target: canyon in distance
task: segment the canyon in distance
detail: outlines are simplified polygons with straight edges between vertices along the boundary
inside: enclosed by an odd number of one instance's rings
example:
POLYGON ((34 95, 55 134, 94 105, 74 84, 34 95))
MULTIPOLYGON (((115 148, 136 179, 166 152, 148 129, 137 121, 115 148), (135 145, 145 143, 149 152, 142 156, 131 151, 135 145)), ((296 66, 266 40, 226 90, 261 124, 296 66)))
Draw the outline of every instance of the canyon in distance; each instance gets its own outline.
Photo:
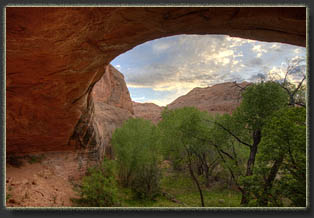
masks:
MULTIPOLYGON (((133 101, 127 86, 124 75, 111 64, 116 57, 146 42, 160 38, 181 35, 221 35, 265 42, 276 42, 306 48, 306 7, 152 7, 27 7, 7 6, 5 10, 5 93, 4 130, 5 175, 3 180, 5 184, 5 207, 15 209, 19 207, 74 207, 72 199, 80 197, 76 190, 82 187, 82 179, 91 167, 98 166, 105 160, 115 161, 115 154, 111 144, 115 131, 132 118, 141 118, 157 125, 161 120, 162 111, 188 107, 194 107, 211 115, 222 114, 232 114, 240 105, 242 91, 253 83, 242 81, 232 81, 216 84, 209 87, 195 87, 165 106, 160 106, 150 102, 142 103, 133 101)), ((224 188, 234 175, 224 168, 224 159, 217 155, 213 160, 213 168, 217 167, 217 174, 211 178, 214 184, 222 183, 224 188)), ((235 192, 233 205, 239 206, 241 194, 245 197, 246 193, 230 182, 230 192, 224 194, 228 199, 235 192)), ((199 194, 193 181, 187 181, 186 193, 190 194, 190 186, 195 188, 190 205, 199 206, 199 194)), ((174 207, 185 205, 168 195, 166 201, 174 207)), ((251 154, 240 160, 246 162, 249 176, 252 165, 251 154)), ((230 203, 218 197, 211 205, 228 206, 230 203)), ((304 149, 303 136, 304 130, 300 129, 300 148, 304 149)), ((254 146, 247 145, 238 155, 243 155, 254 146)), ((245 137, 260 136, 260 128, 255 135, 245 131, 245 137)), ((230 154, 225 152, 229 159, 237 150, 230 147, 230 154)), ((231 139, 223 145, 234 145, 237 141, 231 139)), ((300 164, 305 160, 303 152, 300 156, 300 164)), ((169 165, 168 159, 164 159, 162 164, 169 165)), ((189 178, 187 170, 182 179, 189 178)), ((214 148, 205 150, 210 155, 214 148)), ((239 163, 243 172, 245 164, 239 163)), ((119 198, 127 201, 129 196, 119 198)), ((288 162, 285 158, 279 164, 288 162)), ((231 73, 231 67, 225 74, 231 73)), ((209 163, 205 157, 205 165, 209 163)), ((306 186, 300 183, 301 188, 306 186)), ((210 196, 205 199, 210 201, 210 196)))
MULTIPOLYGON (((98 159, 94 156, 90 155, 90 150, 94 148, 93 141, 85 140, 87 145, 85 149, 89 149, 89 156, 82 152, 72 151, 34 152, 20 155, 20 157, 13 157, 8 154, 9 162, 8 160, 6 179, 6 188, 11 196, 7 204, 8 207, 67 207, 71 206, 70 198, 76 197, 76 193, 73 190, 73 183, 78 182, 82 177, 87 168, 94 165, 98 159), (41 158, 44 160, 32 162, 32 158, 41 158), (17 167, 18 164, 22 165, 17 167)), ((122 73, 110 65, 108 65, 102 78, 94 85, 91 95, 93 96, 94 114, 95 119, 87 125, 79 128, 85 128, 85 134, 90 134, 88 129, 94 128, 98 130, 98 136, 106 146, 102 149, 102 154, 110 158, 112 154, 110 142, 111 137, 115 129, 122 126, 123 122, 130 118, 141 118, 152 121, 156 125, 161 119, 161 114, 165 107, 159 106, 153 103, 143 103, 133 102, 131 98, 122 73)), ((231 113, 240 104, 241 98, 241 89, 251 83, 244 82, 237 84, 233 82, 226 82, 228 83, 216 84, 211 87, 201 88, 197 87, 193 89, 185 95, 178 98, 167 105, 168 109, 173 109, 185 107, 194 107, 212 114, 216 114, 231 113)), ((80 140, 84 143, 84 137, 79 137, 80 140)), ((94 153, 96 156, 100 153, 94 153)))

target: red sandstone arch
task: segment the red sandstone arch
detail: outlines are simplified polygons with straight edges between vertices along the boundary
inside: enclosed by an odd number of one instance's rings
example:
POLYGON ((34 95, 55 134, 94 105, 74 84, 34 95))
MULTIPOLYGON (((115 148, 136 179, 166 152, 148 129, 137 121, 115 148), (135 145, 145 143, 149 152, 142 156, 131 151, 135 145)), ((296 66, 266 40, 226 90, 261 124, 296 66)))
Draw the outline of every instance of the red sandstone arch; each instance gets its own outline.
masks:
POLYGON ((272 8, 209 8, 205 7, 195 8, 159 8, 114 8, 110 7, 96 8, 71 8, 7 7, 6 12, 6 139, 7 153, 66 150, 74 149, 79 137, 87 137, 97 141, 98 134, 96 130, 87 128, 93 121, 93 102, 90 94, 93 86, 105 72, 105 67, 113 58, 139 44, 152 39, 179 34, 224 34, 257 40, 289 43, 294 45, 305 46, 306 42, 306 7, 272 8))

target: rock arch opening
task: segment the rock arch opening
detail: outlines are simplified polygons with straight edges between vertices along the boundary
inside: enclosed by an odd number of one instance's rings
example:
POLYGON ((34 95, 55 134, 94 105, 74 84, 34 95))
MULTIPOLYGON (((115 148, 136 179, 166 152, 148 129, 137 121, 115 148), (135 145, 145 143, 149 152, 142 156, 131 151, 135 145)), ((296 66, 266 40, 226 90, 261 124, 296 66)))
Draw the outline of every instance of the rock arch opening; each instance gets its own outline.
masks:
POLYGON ((136 8, 124 8, 100 7, 95 8, 67 7, 6 7, 6 153, 23 153, 45 151, 74 150, 80 148, 86 149, 97 156, 104 153, 98 151, 105 146, 100 128, 95 117, 95 109, 92 91, 94 86, 101 78, 108 69, 107 65, 118 55, 146 41, 163 37, 181 34, 223 34, 251 39, 286 43, 302 46, 306 44, 306 7, 268 8, 209 8, 205 7, 197 8, 176 7, 136 8))
POLYGON ((300 56, 305 56, 305 48, 282 43, 275 43, 244 39, 225 35, 191 35, 183 34, 152 40, 139 45, 115 58, 110 64, 123 74, 130 92, 132 100, 144 103, 149 102, 164 106, 180 96, 185 94, 192 89, 196 87, 208 87, 218 83, 231 82, 239 82, 246 81, 251 82, 261 77, 265 78, 270 71, 280 70, 285 65, 287 60, 300 56))
POLYGON ((283 78, 281 74, 287 69, 287 60, 295 60, 305 57, 305 48, 281 43, 274 43, 249 40, 223 35, 177 35, 153 40, 141 44, 115 58, 102 78, 93 88, 94 101, 96 108, 95 117, 99 117, 98 113, 102 114, 99 125, 108 123, 108 119, 115 120, 116 126, 121 126, 123 122, 122 118, 137 117, 149 120, 156 124, 161 120, 161 113, 165 106, 171 109, 187 106, 192 106, 213 114, 231 113, 240 104, 240 86, 244 87, 251 82, 273 79, 275 75, 283 78), (108 104, 112 106, 112 111, 117 111, 116 115, 112 113, 105 120, 104 109, 108 104))

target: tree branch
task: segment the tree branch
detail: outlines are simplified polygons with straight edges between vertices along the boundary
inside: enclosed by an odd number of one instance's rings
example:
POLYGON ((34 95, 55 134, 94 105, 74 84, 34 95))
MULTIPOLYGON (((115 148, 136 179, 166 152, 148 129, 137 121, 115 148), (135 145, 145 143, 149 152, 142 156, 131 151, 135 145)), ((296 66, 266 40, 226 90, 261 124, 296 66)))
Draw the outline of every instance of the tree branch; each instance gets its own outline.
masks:
POLYGON ((296 102, 295 104, 303 107, 306 108, 306 105, 304 103, 300 102, 296 102))
MULTIPOLYGON (((240 143, 250 148, 253 146, 243 141, 229 130, 229 129, 226 128, 221 124, 215 121, 212 122, 217 125, 221 128, 227 132, 232 136, 240 143)), ((206 121, 211 122, 213 121, 206 120, 206 121)))
POLYGON ((306 78, 305 75, 302 80, 298 85, 298 86, 294 91, 292 94, 294 96, 296 93, 301 87, 303 83, 306 78))

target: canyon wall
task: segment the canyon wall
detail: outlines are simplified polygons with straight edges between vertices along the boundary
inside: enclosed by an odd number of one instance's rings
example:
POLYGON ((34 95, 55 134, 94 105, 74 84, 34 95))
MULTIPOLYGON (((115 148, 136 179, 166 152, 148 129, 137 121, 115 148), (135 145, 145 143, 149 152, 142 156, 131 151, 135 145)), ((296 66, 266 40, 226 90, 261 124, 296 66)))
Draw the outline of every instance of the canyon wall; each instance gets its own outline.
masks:
MULTIPOLYGON (((217 84, 210 87, 203 88, 197 87, 188 92, 187 94, 179 97, 169 104, 167 106, 168 109, 174 109, 186 107, 195 107, 202 111, 206 111, 211 114, 222 114, 227 113, 231 114, 241 103, 241 93, 243 89, 247 86, 251 84, 247 82, 238 83, 230 82, 225 83, 217 84)), ((161 113, 164 108, 152 103, 141 103, 133 102, 134 112, 134 116, 150 120, 156 124, 161 120, 161 113)))
POLYGON ((306 7, 300 7, 246 8, 212 7, 151 7, 51 7, 6 7, 6 14, 6 124, 6 153, 23 153, 53 151, 75 150, 79 148, 88 149, 102 142, 104 133, 99 124, 98 111, 109 116, 113 113, 110 107, 125 110, 131 105, 120 105, 109 98, 103 99, 108 102, 102 107, 96 104, 92 92, 93 88, 106 72, 107 65, 118 55, 144 42, 162 37, 180 34, 221 34, 259 40, 288 43, 305 47, 306 41, 306 7))
POLYGON ((145 103, 133 102, 134 115, 139 118, 141 118, 152 121, 155 125, 156 124, 161 120, 161 114, 162 110, 166 107, 162 107, 157 105, 153 103, 145 103))
POLYGON ((106 72, 99 82, 95 85, 93 89, 92 94, 94 101, 95 108, 94 121, 95 122, 97 131, 100 132, 100 141, 95 149, 100 157, 105 155, 108 157, 112 157, 112 154, 110 140, 115 129, 122 126, 123 122, 129 118, 134 117, 134 113, 131 99, 130 94, 126 85, 123 74, 121 73, 111 65, 106 66, 106 72))
POLYGON ((107 65, 105 68, 105 72, 101 79, 94 85, 89 95, 89 101, 88 110, 83 117, 82 116, 75 128, 70 140, 70 144, 73 143, 80 151, 88 156, 88 159, 97 160, 105 155, 110 158, 112 155, 110 141, 112 134, 117 127, 121 127, 123 122, 131 117, 134 117, 134 113, 131 98, 122 73, 117 70, 111 65, 107 65))
POLYGON ((116 69, 112 65, 108 65, 105 69, 105 73, 99 81, 95 85, 92 91, 92 95, 95 103, 105 103, 113 106, 119 108, 124 109, 128 111, 133 114, 134 113, 133 109, 133 105, 131 99, 130 94, 125 82, 123 74, 116 69))
POLYGON ((170 109, 173 109, 185 107, 195 107, 202 111, 206 111, 212 114, 220 114, 227 113, 231 114, 233 110, 234 110, 240 105, 241 99, 241 90, 251 83, 245 82, 241 82, 243 83, 236 84, 232 82, 227 82, 225 83, 217 84, 210 87, 202 88, 197 87, 193 89, 185 95, 178 98, 171 103, 166 106, 170 109))

